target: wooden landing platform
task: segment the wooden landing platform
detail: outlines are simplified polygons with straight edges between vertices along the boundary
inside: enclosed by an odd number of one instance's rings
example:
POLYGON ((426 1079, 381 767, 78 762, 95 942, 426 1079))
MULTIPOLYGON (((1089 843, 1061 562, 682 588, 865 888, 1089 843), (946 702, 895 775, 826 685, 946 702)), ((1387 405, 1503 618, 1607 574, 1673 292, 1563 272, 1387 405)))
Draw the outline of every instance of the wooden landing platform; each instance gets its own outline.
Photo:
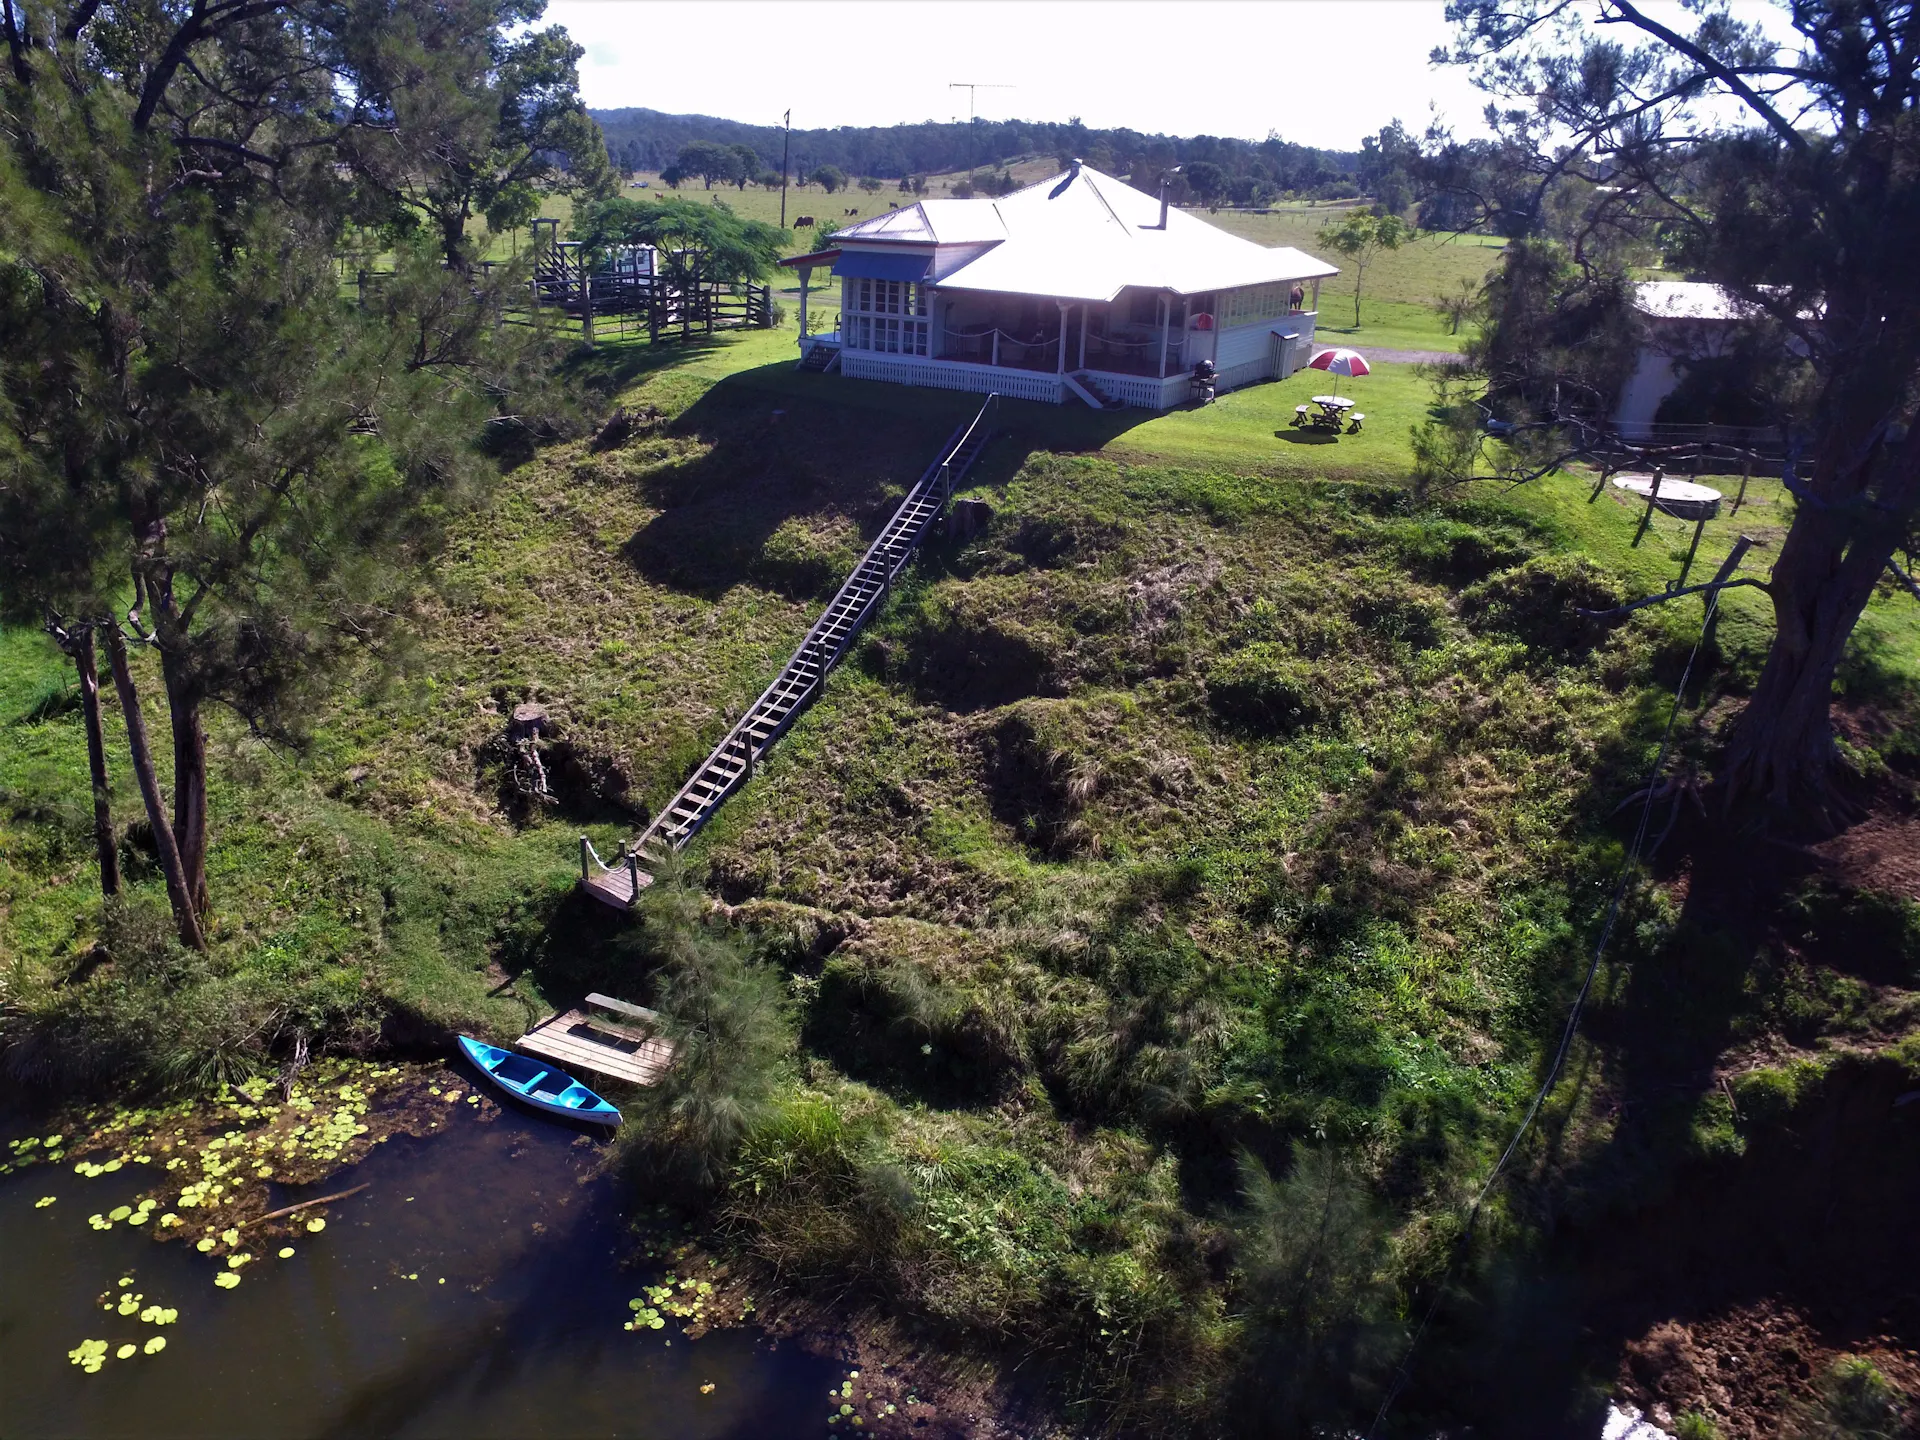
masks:
MULTIPOLYGON (((583 875, 582 885, 593 898, 618 909, 631 909, 637 899, 630 872, 623 866, 597 873, 583 875)), ((639 873, 640 890, 644 890, 652 884, 652 876, 642 869, 639 873)))
POLYGON ((546 1018, 518 1039, 517 1045, 520 1050, 551 1060, 569 1070, 590 1071, 598 1075, 641 1086, 653 1084, 672 1060, 673 1044, 662 1037, 639 1038, 634 1034, 611 1033, 602 1021, 595 1023, 584 1009, 574 1009, 546 1018))

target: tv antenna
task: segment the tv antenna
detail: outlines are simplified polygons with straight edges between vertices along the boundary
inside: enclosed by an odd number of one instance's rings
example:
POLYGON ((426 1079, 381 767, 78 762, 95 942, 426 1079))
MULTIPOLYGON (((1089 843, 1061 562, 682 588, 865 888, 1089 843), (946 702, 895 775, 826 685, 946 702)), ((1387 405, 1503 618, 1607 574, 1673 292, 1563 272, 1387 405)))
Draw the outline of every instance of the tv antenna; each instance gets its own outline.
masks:
POLYGON ((1018 87, 1013 85, 982 82, 950 82, 948 88, 953 89, 964 88, 969 91, 969 122, 976 118, 975 111, 976 93, 978 89, 984 88, 988 89, 999 88, 1009 89, 1018 87))

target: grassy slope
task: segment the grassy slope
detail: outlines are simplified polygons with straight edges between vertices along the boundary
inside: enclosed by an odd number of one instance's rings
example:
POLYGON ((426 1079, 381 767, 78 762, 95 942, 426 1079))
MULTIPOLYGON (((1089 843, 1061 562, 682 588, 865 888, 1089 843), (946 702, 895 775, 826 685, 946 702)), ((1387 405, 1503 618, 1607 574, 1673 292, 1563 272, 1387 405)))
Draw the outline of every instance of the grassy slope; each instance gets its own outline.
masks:
MULTIPOLYGON (((747 1240, 799 1277, 864 1275, 899 1304, 956 1331, 1098 1357, 1079 1393, 1112 1402, 1132 1358, 1186 1356, 1145 1388, 1190 1392, 1231 1337, 1227 1293, 1205 1260, 1236 1200, 1241 1146, 1277 1165, 1301 1135, 1348 1142, 1404 1219, 1399 1274, 1428 1263, 1455 1190, 1484 1160, 1556 1024, 1615 844, 1601 823, 1650 754, 1677 645, 1691 644, 1692 608, 1653 613, 1590 649, 1567 647, 1522 604, 1504 613, 1461 597, 1526 556, 1590 555, 1626 594, 1669 579, 1686 536, 1669 520, 1632 550, 1635 511, 1566 479, 1416 514, 1396 489, 1426 393, 1408 369, 1387 366, 1354 388, 1370 418, 1364 435, 1306 444, 1284 423, 1319 375, 1239 392, 1207 410, 1145 419, 1012 404, 973 489, 997 514, 980 540, 932 550, 826 696, 694 848, 693 871, 781 940, 804 1030, 799 1106, 748 1154, 747 1240), (927 1220, 878 1239, 865 1227, 905 1186, 927 1220)), ((760 686, 889 507, 976 398, 795 374, 790 330, 659 355, 608 346, 582 369, 610 394, 672 417, 604 456, 562 444, 508 475, 495 508, 448 556, 413 668, 344 693, 305 757, 275 756, 222 728, 214 798, 217 971, 364 1026, 371 1005, 512 1034, 521 1007, 486 993, 503 970, 552 1001, 593 984, 651 998, 604 950, 615 923, 567 896, 576 833, 624 834, 618 802, 654 807, 760 686), (510 823, 487 746, 515 701, 543 699, 600 785, 538 824, 510 823)), ((0 944, 13 997, 46 1013, 84 1003, 91 986, 52 991, 95 939, 80 736, 72 713, 0 732, 0 944)), ((1891 594, 1868 613, 1857 671, 1883 696, 1920 671, 1920 622, 1891 594)), ((19 717, 61 673, 43 640, 14 632, 0 640, 0 717, 19 717)), ((1755 482, 1750 510, 1712 525, 1698 566, 1716 563, 1736 529, 1778 535, 1778 486, 1755 482)), ((1766 641, 1765 612, 1737 595, 1722 638, 1739 674, 1766 641)), ((137 814, 116 757, 117 815, 137 814)), ((150 866, 135 866, 138 892, 162 893, 150 866)))

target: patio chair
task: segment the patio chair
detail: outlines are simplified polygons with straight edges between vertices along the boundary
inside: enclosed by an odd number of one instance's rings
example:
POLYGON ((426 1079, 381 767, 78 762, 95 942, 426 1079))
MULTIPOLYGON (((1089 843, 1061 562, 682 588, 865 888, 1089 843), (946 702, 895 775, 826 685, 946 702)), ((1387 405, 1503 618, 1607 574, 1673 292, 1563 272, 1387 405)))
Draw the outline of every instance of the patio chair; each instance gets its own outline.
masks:
POLYGON ((1355 412, 1350 415, 1348 434, 1360 433, 1366 417, 1363 413, 1355 412))
POLYGON ((1310 408, 1307 404, 1299 404, 1295 409, 1292 424, 1297 427, 1305 426, 1309 422, 1310 408))

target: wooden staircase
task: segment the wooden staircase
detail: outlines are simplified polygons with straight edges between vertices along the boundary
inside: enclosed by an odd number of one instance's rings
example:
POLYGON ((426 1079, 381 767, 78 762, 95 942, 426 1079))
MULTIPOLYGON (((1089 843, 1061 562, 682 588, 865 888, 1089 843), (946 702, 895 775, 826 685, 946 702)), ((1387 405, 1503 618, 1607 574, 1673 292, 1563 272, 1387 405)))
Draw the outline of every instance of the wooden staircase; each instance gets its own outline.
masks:
POLYGON ((841 356, 840 346, 816 342, 803 355, 798 368, 804 371, 814 373, 829 373, 837 364, 841 356))
POLYGON ((956 430, 895 512, 778 675, 643 832, 610 865, 601 859, 586 837, 581 837, 582 886, 592 897, 616 908, 630 909, 661 863, 686 845, 733 791, 750 779, 757 763, 813 699, 860 629, 877 610, 990 438, 986 420, 998 397, 992 394, 972 421, 956 430))
POLYGON ((1109 411, 1125 408, 1125 403, 1109 394, 1090 372, 1080 371, 1069 375, 1072 386, 1083 400, 1096 408, 1109 411))

